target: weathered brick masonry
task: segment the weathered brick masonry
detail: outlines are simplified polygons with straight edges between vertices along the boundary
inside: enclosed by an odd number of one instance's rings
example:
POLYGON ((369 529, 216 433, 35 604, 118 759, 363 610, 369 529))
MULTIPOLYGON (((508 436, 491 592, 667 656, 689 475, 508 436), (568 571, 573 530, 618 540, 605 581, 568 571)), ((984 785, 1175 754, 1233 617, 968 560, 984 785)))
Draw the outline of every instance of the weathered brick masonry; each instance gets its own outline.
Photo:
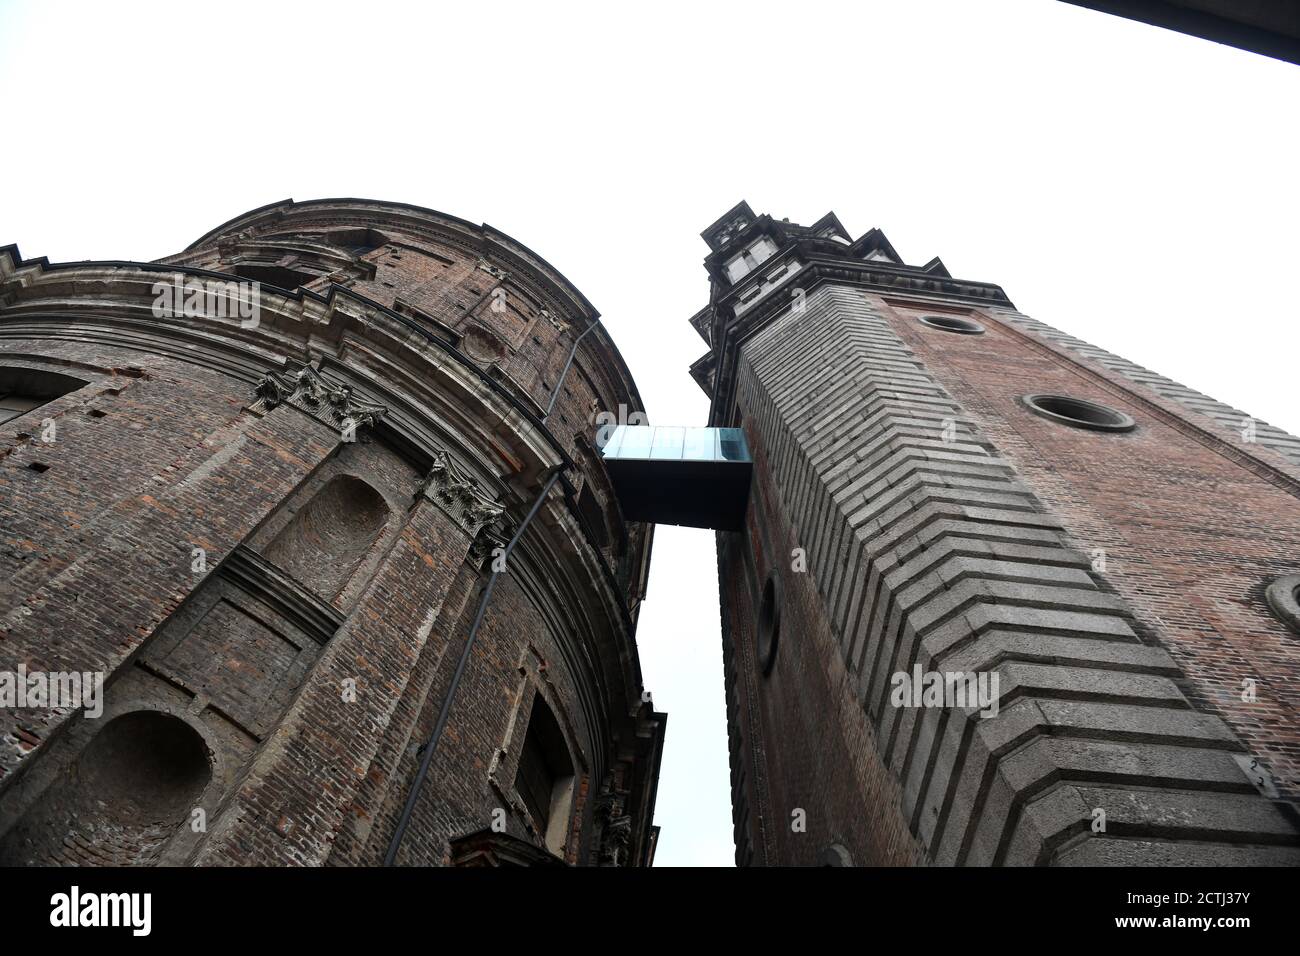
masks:
POLYGON ((49 264, 0 249, 0 395, 31 409, 0 423, 0 672, 101 672, 108 676, 102 717, 50 706, 0 709, 0 863, 374 864, 382 860, 494 558, 553 469, 565 475, 520 541, 498 586, 397 860, 401 864, 489 863, 647 864, 653 855, 653 801, 666 719, 643 696, 633 634, 649 556, 649 528, 624 524, 591 441, 595 411, 642 408, 627 369, 600 327, 584 338, 564 383, 558 379, 576 340, 598 317, 588 302, 543 260, 502 233, 413 206, 344 200, 277 204, 238 217, 164 262, 49 264), (238 296, 258 295, 257 319, 219 308, 157 310, 157 287, 179 281, 242 282, 238 296))
POLYGON ((818 864, 1271 864, 1296 862, 1297 635, 1269 608, 1263 590, 1272 580, 1300 569, 1300 488, 1296 440, 1260 422, 1243 441, 1243 415, 1020 316, 997 286, 953 280, 937 258, 923 267, 906 266, 877 229, 852 242, 832 214, 808 228, 756 215, 743 203, 706 231, 712 301, 692 322, 713 349, 691 371, 713 398, 711 424, 744 426, 757 464, 747 534, 718 536, 738 863, 818 864), (975 706, 899 707, 891 692, 896 674, 922 671, 998 674, 999 713, 985 718, 975 706), (1090 400, 1133 418, 1130 431, 1070 427, 1082 423, 1035 413, 1022 399, 1031 393, 1090 400))

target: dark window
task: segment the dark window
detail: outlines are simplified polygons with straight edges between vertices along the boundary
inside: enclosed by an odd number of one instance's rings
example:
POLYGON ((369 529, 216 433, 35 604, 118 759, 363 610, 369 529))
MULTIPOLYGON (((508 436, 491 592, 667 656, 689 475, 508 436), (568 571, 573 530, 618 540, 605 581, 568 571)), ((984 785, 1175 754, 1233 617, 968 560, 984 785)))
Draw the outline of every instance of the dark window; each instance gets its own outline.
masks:
POLYGON ((781 594, 779 582, 774 573, 767 578, 760 604, 757 628, 759 662, 764 676, 771 674, 779 644, 781 619, 781 594))
POLYGON ((599 502, 591 489, 590 482, 585 482, 578 498, 578 509, 581 516, 598 547, 603 549, 609 547, 609 538, 603 512, 599 502))
POLYGON ((1023 396, 1022 401, 1033 413, 1050 420, 1077 428, 1102 431, 1122 432, 1134 429, 1137 425, 1130 416, 1120 411, 1101 404, 1084 399, 1058 395, 1038 394, 1023 396))
POLYGON ((85 385, 85 381, 61 374, 39 370, 12 367, 0 369, 0 424, 12 420, 61 396, 76 390, 85 385))
POLYGON ((562 848, 570 791, 574 770, 565 739, 557 721, 541 695, 537 693, 534 698, 514 786, 532 815, 538 829, 546 835, 548 848, 557 850, 562 848))
MULTIPOLYGON (((372 229, 352 229, 348 230, 339 230, 323 233, 321 238, 332 245, 342 248, 359 257, 367 254, 387 244, 388 240, 384 234, 372 229)), ((393 257, 400 259, 400 255, 393 257)))
POLYGON ((277 266, 241 264, 234 267, 233 273, 241 278, 289 290, 293 290, 308 283, 315 277, 309 274, 277 266))
POLYGON ((939 329, 960 334, 982 334, 985 330, 983 326, 972 320, 954 316, 927 315, 920 317, 919 321, 923 324, 939 329))

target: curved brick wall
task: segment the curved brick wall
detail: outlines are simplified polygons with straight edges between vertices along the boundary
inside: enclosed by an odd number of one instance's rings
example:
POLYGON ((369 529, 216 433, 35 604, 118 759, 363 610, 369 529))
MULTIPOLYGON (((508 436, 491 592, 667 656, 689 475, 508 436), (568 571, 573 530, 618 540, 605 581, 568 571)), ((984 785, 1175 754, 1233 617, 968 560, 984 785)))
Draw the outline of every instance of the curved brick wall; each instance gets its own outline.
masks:
MULTIPOLYGON (((46 263, 0 249, 0 373, 17 383, 72 376, 71 390, 0 426, 0 670, 105 673, 103 716, 44 706, 0 709, 0 847, 9 862, 261 864, 348 864, 381 862, 493 558, 554 468, 563 474, 503 574, 402 848, 399 863, 454 863, 464 838, 525 842, 574 864, 646 862, 664 718, 643 701, 633 632, 650 548, 646 529, 624 525, 598 459, 589 453, 594 411, 641 406, 625 366, 602 329, 585 338, 548 420, 541 419, 573 344, 597 314, 559 272, 502 233, 418 207, 353 200, 279 204, 245 214, 163 263, 46 263), (65 809, 83 799, 70 782, 111 721, 145 712, 180 722, 202 742, 210 778, 179 818, 154 821, 154 831, 100 841, 68 824, 65 809), (556 715, 575 768, 564 839, 550 846, 514 786, 537 697, 556 715), (229 311, 159 311, 157 283, 175 279, 257 282, 257 321, 229 311)), ((139 753, 115 747, 109 769, 127 778, 142 771, 139 753)))

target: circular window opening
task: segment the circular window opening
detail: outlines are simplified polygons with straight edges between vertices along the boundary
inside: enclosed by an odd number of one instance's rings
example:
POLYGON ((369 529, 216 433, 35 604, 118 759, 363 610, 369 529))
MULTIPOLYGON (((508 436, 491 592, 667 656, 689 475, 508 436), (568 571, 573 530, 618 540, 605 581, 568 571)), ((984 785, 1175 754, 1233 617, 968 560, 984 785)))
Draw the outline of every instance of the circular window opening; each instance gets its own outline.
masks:
POLYGON ((1041 416, 1072 427, 1103 431, 1129 431, 1136 427, 1135 421, 1128 415, 1118 410, 1087 400, 1057 395, 1036 394, 1024 396, 1022 400, 1031 411, 1041 416))
POLYGON ((942 330, 960 334, 982 334, 986 331, 983 326, 972 320, 951 316, 928 315, 921 317, 919 321, 924 324, 942 330))
POLYGON ((760 667, 764 676, 770 674, 774 663, 780 636, 781 602, 780 587, 775 575, 769 575, 763 591, 758 618, 758 651, 760 667))
POLYGON ((1276 616, 1295 632, 1300 633, 1300 574, 1281 576, 1270 583, 1265 592, 1266 599, 1276 616))

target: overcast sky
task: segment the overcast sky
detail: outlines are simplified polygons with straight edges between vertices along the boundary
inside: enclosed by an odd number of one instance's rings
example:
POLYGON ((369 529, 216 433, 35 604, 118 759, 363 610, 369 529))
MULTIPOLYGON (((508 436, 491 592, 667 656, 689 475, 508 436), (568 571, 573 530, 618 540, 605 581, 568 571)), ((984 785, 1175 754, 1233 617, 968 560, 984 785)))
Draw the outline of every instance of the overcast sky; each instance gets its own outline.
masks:
MULTIPOLYGON (((707 301, 700 230, 742 198, 759 211, 807 224, 832 209, 854 236, 879 225, 910 264, 941 256, 955 277, 1000 283, 1021 310, 1282 427, 1300 433, 1296 364, 1300 348, 1300 307, 1293 287, 1300 244, 1300 67, 1048 0, 641 4, 345 3, 0 3, 0 74, 7 114, 0 152, 0 243, 17 242, 26 257, 151 260, 175 251, 234 215, 275 200, 352 196, 414 203, 498 227, 545 256, 595 303, 634 373, 654 424, 703 424, 708 404, 686 369, 706 348, 685 320, 707 301)), ((732 847, 715 561, 711 532, 659 527, 639 636, 645 683, 670 718, 658 800, 659 864, 731 865, 732 847)))

